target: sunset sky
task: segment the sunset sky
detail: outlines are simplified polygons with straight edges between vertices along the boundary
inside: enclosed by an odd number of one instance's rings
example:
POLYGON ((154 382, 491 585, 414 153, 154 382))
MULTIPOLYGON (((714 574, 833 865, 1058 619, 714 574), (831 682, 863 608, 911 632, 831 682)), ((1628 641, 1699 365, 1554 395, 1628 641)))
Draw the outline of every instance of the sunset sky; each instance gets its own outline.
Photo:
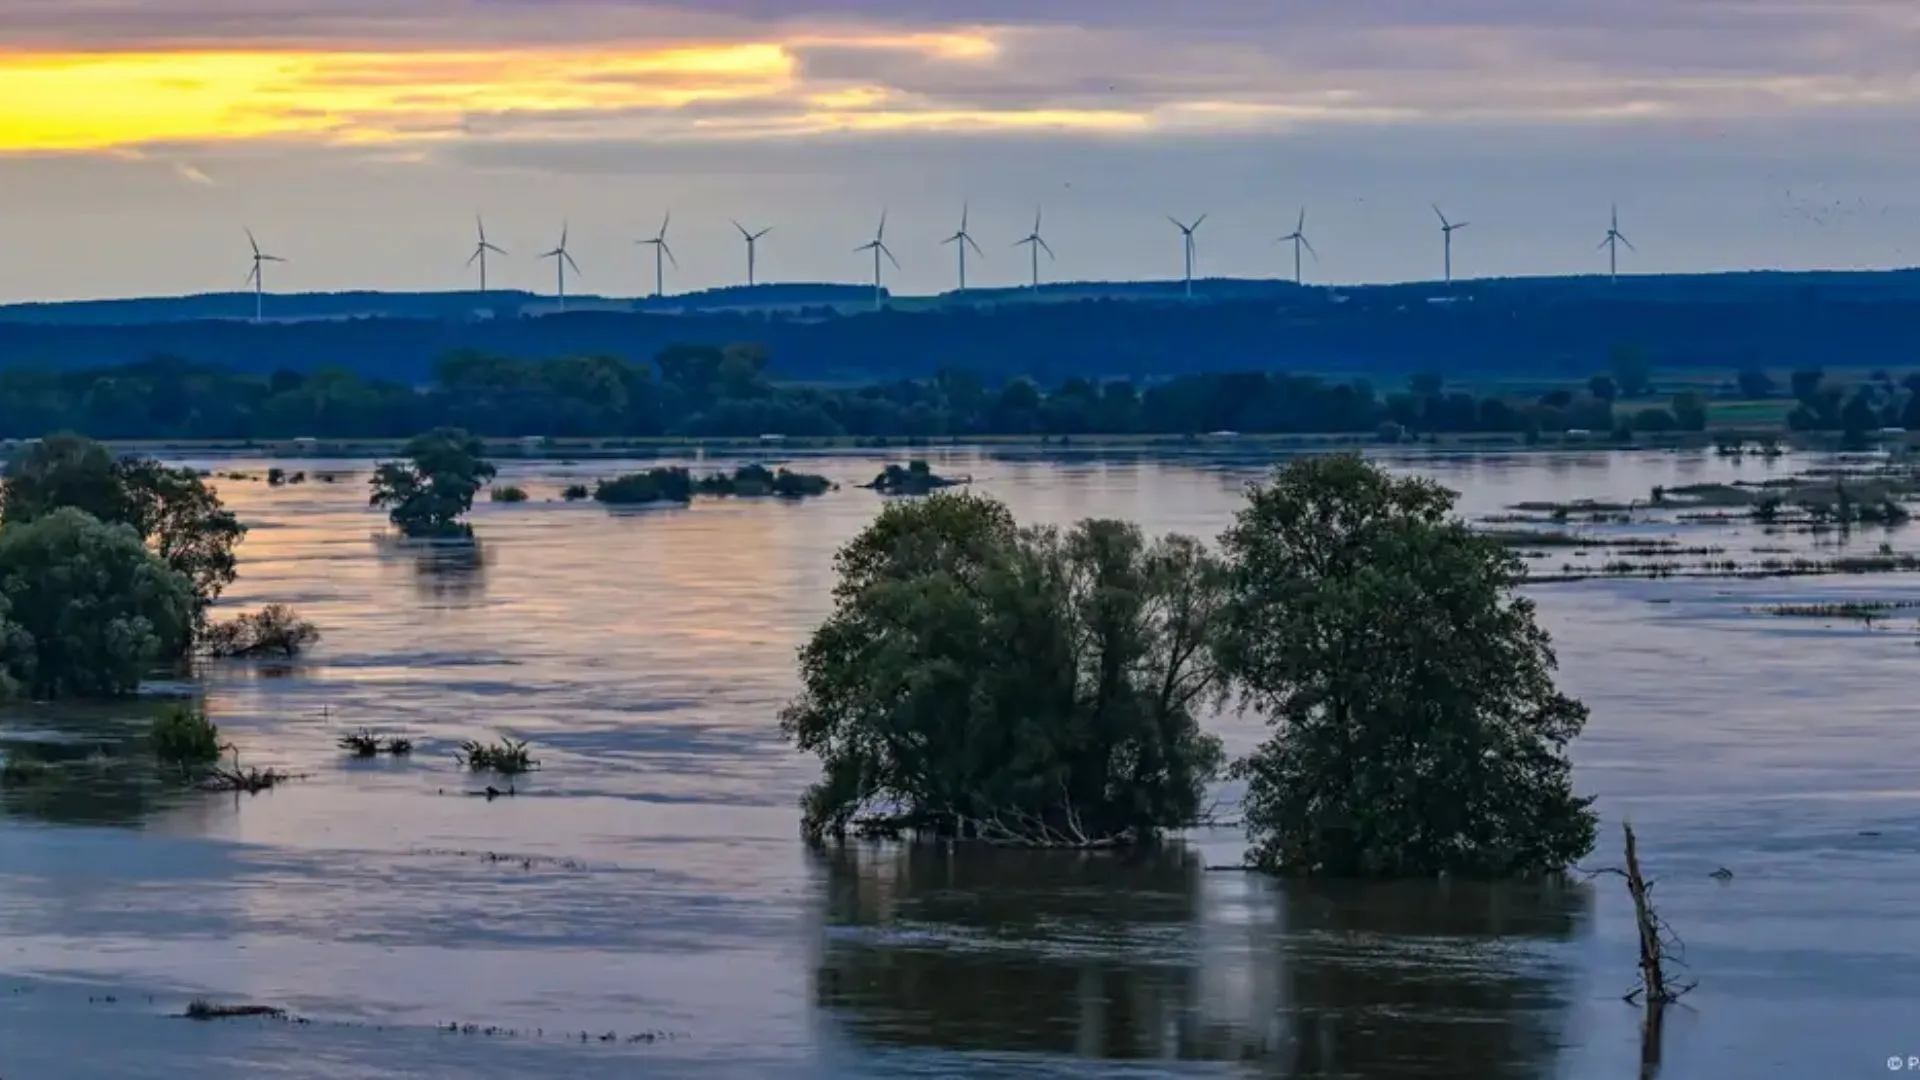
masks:
POLYGON ((1623 270, 1676 271, 1755 267, 1882 267, 1920 263, 1920 5, 1907 0, 1025 0, 0 0, 0 301, 238 289, 248 266, 244 225, 287 262, 268 278, 273 290, 465 288, 475 212, 512 257, 492 264, 494 285, 552 290, 551 264, 534 260, 570 221, 579 290, 629 295, 651 290, 651 258, 636 244, 672 209, 670 292, 742 278, 745 252, 729 219, 774 228, 759 251, 763 279, 867 280, 872 264, 856 253, 884 206, 901 289, 927 292, 953 285, 952 233, 965 200, 985 256, 969 269, 976 284, 1024 281, 1026 259, 1011 247, 1044 206, 1052 278, 1177 277, 1180 239, 1165 217, 1210 214, 1198 237, 1200 273, 1250 277, 1292 272, 1279 238, 1305 204, 1318 279, 1342 282, 1437 277, 1441 242, 1429 201, 1472 225, 1455 236, 1460 276, 1595 271, 1611 201, 1639 254, 1623 252, 1623 270))

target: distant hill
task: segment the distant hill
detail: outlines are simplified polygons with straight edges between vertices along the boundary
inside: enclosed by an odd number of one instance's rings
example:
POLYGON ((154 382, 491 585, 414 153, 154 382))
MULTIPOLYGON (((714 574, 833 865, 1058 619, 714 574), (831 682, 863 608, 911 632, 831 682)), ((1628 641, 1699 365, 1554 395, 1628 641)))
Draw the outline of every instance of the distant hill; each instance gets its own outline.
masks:
POLYGON ((268 322, 251 324, 253 297, 245 293, 0 307, 0 367, 93 367, 166 355, 258 372, 340 365, 369 376, 421 381, 444 352, 462 348, 535 359, 591 352, 644 360, 671 343, 759 342, 772 350, 774 372, 790 380, 923 376, 945 365, 969 368, 990 376, 1154 376, 1263 367, 1390 376, 1431 369, 1458 376, 1569 375, 1600 371, 1617 348, 1633 348, 1661 367, 1730 368, 1746 365, 1906 368, 1920 358, 1920 270, 1845 273, 1764 272, 1670 276, 1525 278, 1324 288, 1271 280, 1198 279, 1188 303, 1181 282, 1071 282, 920 297, 886 295, 878 312, 870 286, 785 284, 724 288, 654 299, 571 296, 563 314, 552 299, 523 292, 300 294, 268 297, 268 322))

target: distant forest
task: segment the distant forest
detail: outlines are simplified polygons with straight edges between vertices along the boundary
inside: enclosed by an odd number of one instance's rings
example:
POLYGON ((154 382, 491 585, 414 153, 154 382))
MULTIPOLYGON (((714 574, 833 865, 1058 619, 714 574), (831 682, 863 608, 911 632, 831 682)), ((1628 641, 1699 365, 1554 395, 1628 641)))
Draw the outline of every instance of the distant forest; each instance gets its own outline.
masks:
POLYGON ((1905 271, 1867 274, 1741 274, 1688 277, 1525 279, 1329 290, 1275 282, 1201 282, 1191 304, 1163 297, 1158 284, 1049 286, 1033 297, 1008 291, 894 300, 885 311, 865 311, 863 291, 843 286, 764 286, 638 303, 581 297, 565 314, 538 314, 552 303, 526 294, 356 294, 268 297, 269 322, 249 324, 250 299, 233 296, 0 308, 0 368, 67 369, 125 365, 164 355, 260 376, 344 369, 363 378, 423 386, 435 380, 438 359, 455 352, 548 360, 597 355, 641 364, 674 344, 761 343, 772 358, 771 377, 792 383, 927 379, 943 370, 966 369, 995 384, 1024 376, 1051 387, 1071 378, 1148 381, 1186 374, 1284 370, 1397 382, 1421 370, 1463 379, 1583 377, 1601 369, 1624 347, 1662 370, 1838 368, 1905 368, 1920 352, 1920 274, 1905 271))
MULTIPOLYGON (((995 383, 977 373, 950 368, 927 377, 831 387, 775 381, 767 352, 758 346, 679 345, 643 363, 593 356, 524 361, 467 351, 438 360, 428 385, 365 379, 343 366, 260 375, 179 360, 156 360, 106 369, 0 372, 0 436, 19 440, 71 429, 104 439, 184 439, 401 438, 445 424, 490 437, 621 438, 661 437, 935 437, 1122 434, 1199 435, 1215 432, 1366 435, 1387 440, 1437 433, 1702 430, 1709 403, 1691 391, 1615 411, 1620 384, 1613 375, 1597 375, 1578 391, 1561 389, 1535 396, 1477 395, 1448 388, 1439 375, 1422 374, 1394 387, 1267 371, 1195 373, 1152 382, 1071 377, 1047 385, 1023 377, 995 383)), ((1638 363, 1623 365, 1622 379, 1645 381, 1638 363)))

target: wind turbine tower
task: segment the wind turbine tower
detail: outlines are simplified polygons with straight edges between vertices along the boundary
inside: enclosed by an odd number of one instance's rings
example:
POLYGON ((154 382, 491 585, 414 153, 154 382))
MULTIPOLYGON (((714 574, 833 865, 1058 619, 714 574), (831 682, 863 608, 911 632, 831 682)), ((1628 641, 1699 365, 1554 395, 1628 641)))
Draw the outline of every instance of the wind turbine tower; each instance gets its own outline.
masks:
POLYGON ((1291 243, 1295 249, 1293 253, 1296 285, 1303 284, 1301 252, 1303 248, 1317 260, 1317 254, 1304 232, 1306 210, 1304 206, 1300 211, 1295 230, 1290 234, 1277 239, 1279 243, 1291 243))
POLYGON ((1186 299, 1191 300, 1193 291, 1193 274, 1196 250, 1195 234, 1208 215, 1203 213, 1190 225, 1184 224, 1169 215, 1168 219, 1182 233, 1185 273, 1184 278, 1186 299))
POLYGON ((555 249, 543 254, 541 258, 551 258, 556 261, 557 281, 557 295, 560 311, 565 312, 566 294, 565 290, 567 269, 570 265, 576 273, 581 273, 579 268, 567 250, 568 226, 563 221, 563 228, 559 243, 555 249))
POLYGON ((746 246, 747 256, 747 285, 750 287, 756 284, 756 247, 758 240, 771 231, 772 227, 763 228, 756 232, 750 232, 736 220, 733 223, 742 236, 746 246))
POLYGON ((967 251, 970 247, 984 259, 983 254, 968 231, 969 207, 963 203, 963 211, 959 227, 956 233, 942 241, 942 244, 952 243, 957 245, 958 263, 958 291, 963 292, 967 289, 966 276, 967 251))
POLYGON ((666 240, 667 231, 670 223, 670 210, 664 217, 659 231, 654 238, 635 242, 644 246, 655 246, 656 282, 655 298, 664 297, 664 265, 670 260, 677 270, 677 262, 666 240))
POLYGON ((883 255, 899 270, 900 265, 884 242, 884 231, 888 214, 883 210, 874 239, 855 249, 856 253, 869 250, 873 251, 874 267, 874 298, 876 311, 883 306, 882 270, 881 259, 883 255))
POLYGON ((1441 223, 1443 233, 1445 282, 1450 284, 1452 279, 1451 270, 1451 253, 1452 235, 1455 230, 1466 228, 1471 223, 1467 222, 1451 223, 1436 204, 1432 204, 1435 212, 1441 223))
POLYGON ((1055 257, 1054 252, 1042 237, 1040 232, 1041 220, 1041 210, 1037 207, 1035 221, 1032 232, 1027 236, 1015 242, 1015 246, 1029 246, 1031 261, 1031 290, 1037 294, 1039 283, 1039 273, 1038 254, 1044 249, 1052 261, 1055 257))
POLYGON ((1624 243, 1630 251, 1638 252, 1619 229, 1617 203, 1612 208, 1611 223, 1599 247, 1607 249, 1609 253, 1609 274, 1610 284, 1617 282, 1617 246, 1624 243))
POLYGON ((468 262, 468 266, 478 264, 480 293, 484 295, 488 290, 487 267, 487 256, 489 252, 505 256, 507 252, 488 241, 484 229, 484 222, 480 216, 476 214, 477 244, 468 262))
POLYGON ((252 266, 247 279, 254 287, 256 303, 256 309, 254 321, 257 324, 263 321, 263 299, 264 293, 263 264, 269 262, 286 262, 283 258, 274 255, 263 253, 250 229, 244 228, 252 250, 252 266))

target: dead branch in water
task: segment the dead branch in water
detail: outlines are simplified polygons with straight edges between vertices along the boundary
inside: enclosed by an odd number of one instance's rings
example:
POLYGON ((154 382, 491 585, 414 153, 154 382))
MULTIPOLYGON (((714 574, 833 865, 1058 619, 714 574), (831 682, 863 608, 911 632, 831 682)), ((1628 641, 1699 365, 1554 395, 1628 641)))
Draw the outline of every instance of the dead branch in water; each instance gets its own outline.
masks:
POLYGON ((1640 985, 1624 996, 1630 1003, 1644 999, 1650 1010, 1671 1003, 1695 987, 1696 982, 1676 978, 1671 966, 1685 967, 1683 943, 1658 914, 1650 896, 1656 882, 1645 879, 1639 863, 1636 836, 1630 824, 1623 822, 1626 868, 1604 868, 1590 873, 1594 875, 1605 873, 1618 875, 1624 879, 1635 907, 1640 985))

